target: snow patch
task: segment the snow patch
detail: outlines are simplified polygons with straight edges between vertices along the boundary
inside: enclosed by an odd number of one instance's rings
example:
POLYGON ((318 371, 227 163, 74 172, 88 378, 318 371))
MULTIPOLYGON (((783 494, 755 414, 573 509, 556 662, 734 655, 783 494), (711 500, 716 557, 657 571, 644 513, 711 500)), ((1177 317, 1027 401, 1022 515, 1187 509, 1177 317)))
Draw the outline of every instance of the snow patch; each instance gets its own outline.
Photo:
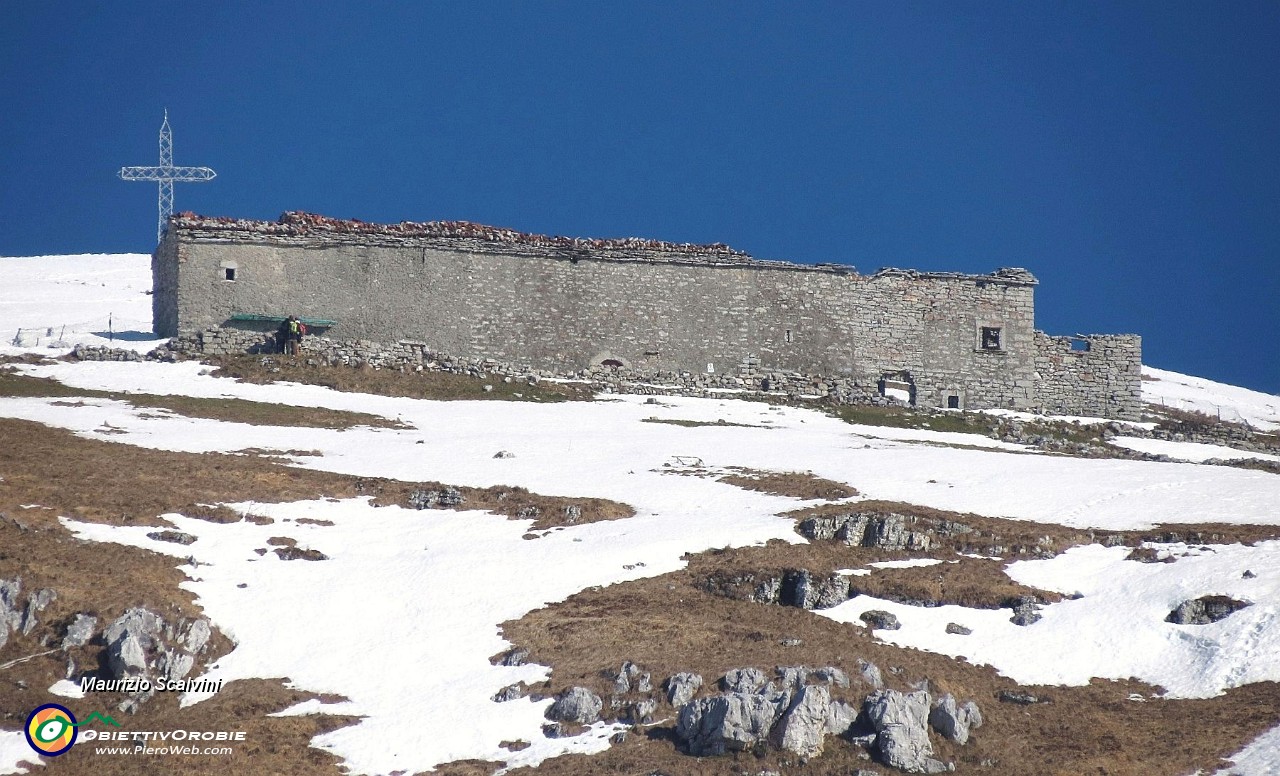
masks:
POLYGON ((914 559, 897 560, 868 563, 868 565, 874 568, 880 569, 901 568, 924 567, 942 564, 942 560, 927 558, 912 558, 914 559))
POLYGON ((470 486, 519 485, 546 494, 609 498, 634 504, 672 493, 668 505, 743 498, 773 498, 779 513, 795 502, 782 497, 726 495, 732 486, 675 474, 670 461, 689 460, 713 469, 733 466, 776 471, 802 470, 859 488, 865 498, 900 501, 949 510, 1101 529, 1147 528, 1158 522, 1276 523, 1280 478, 1265 472, 1184 464, 1007 453, 935 446, 984 436, 850 425, 816 411, 796 408, 770 414, 775 423, 759 428, 760 404, 742 401, 669 397, 662 406, 646 405, 642 396, 622 396, 608 402, 545 404, 511 402, 442 402, 342 393, 317 386, 244 384, 200 374, 199 364, 90 362, 22 366, 23 373, 53 377, 73 386, 197 396, 222 396, 371 413, 409 423, 413 429, 325 429, 258 426, 162 415, 108 400, 84 399, 79 407, 45 397, 0 399, 0 416, 34 420, 88 437, 160 449, 189 452, 233 451, 248 448, 317 450, 322 454, 299 462, 312 469, 414 481, 435 480, 470 486), (744 424, 692 428, 643 422, 657 412, 688 420, 744 424), (493 450, 510 450, 516 458, 494 461, 493 450), (697 492, 697 502, 681 501, 697 492))
POLYGON ((1260 736, 1238 753, 1227 758, 1234 764, 1230 767, 1221 769, 1215 772, 1214 776, 1280 776, 1280 725, 1260 736))
POLYGON ((1212 697, 1230 688, 1261 681, 1280 681, 1280 620, 1276 601, 1280 599, 1280 540, 1252 545, 1219 545, 1200 555, 1184 554, 1173 563, 1143 563, 1125 560, 1131 548, 1094 545, 1074 548, 1052 559, 1014 562, 1006 571, 1016 583, 1078 597, 1042 607, 1042 620, 1026 627, 1012 624, 1008 609, 974 609, 953 605, 925 608, 860 596, 816 614, 860 626, 859 616, 870 609, 884 609, 898 616, 902 629, 876 632, 878 637, 889 643, 965 658, 971 662, 990 665, 1021 684, 1082 685, 1095 677, 1117 679, 1132 677, 1165 687, 1170 697, 1212 697), (1256 603, 1210 625, 1174 625, 1164 619, 1182 601, 1213 593, 1256 603), (944 632, 949 621, 971 627, 973 635, 961 636, 944 632), (1245 570, 1253 570, 1254 578, 1244 578, 1245 570))
POLYGON ((1280 461, 1280 455, 1239 450, 1223 446, 1202 443, 1182 442, 1134 437, 1115 437, 1109 442, 1120 447, 1155 455, 1165 455, 1176 460, 1193 462, 1197 463, 1213 459, 1226 460, 1237 460, 1256 459, 1270 461, 1280 461))
POLYGON ((25 766, 44 766, 43 760, 35 754, 25 738, 25 734, 21 731, 0 730, 0 774, 25 774, 30 772, 25 766))
POLYGON ((55 695, 68 698, 79 699, 85 697, 85 694, 78 683, 65 679, 57 682, 47 689, 49 693, 55 695))
MULTIPOLYGON (((273 518, 271 526, 246 521, 224 525, 170 514, 163 517, 198 540, 183 547, 147 538, 148 529, 62 521, 78 538, 137 546, 195 562, 180 567, 206 616, 237 644, 200 678, 227 681, 255 677, 291 677, 291 687, 348 698, 340 704, 303 703, 285 713, 335 713, 363 717, 358 723, 316 737, 312 745, 340 756, 354 773, 416 772, 459 759, 506 760, 511 767, 534 764, 563 753, 600 751, 616 728, 602 724, 575 738, 548 739, 540 732, 550 700, 495 703, 490 697, 508 684, 545 682, 550 670, 543 666, 495 667, 488 658, 509 648, 497 625, 589 587, 666 573, 684 567, 684 552, 761 543, 771 539, 798 540, 790 521, 777 518, 767 509, 725 505, 700 511, 667 509, 629 519, 572 526, 533 541, 522 538, 531 523, 477 511, 416 510, 371 506, 366 500, 320 500, 283 504, 231 504, 232 509, 273 518), (329 557, 325 561, 282 560, 273 554, 257 555, 271 536, 286 536, 329 557), (532 741, 531 747, 513 753, 497 746, 502 740, 532 741), (333 522, 331 526, 296 522, 303 517, 333 522)), ((209 696, 186 694, 184 706, 209 696)))

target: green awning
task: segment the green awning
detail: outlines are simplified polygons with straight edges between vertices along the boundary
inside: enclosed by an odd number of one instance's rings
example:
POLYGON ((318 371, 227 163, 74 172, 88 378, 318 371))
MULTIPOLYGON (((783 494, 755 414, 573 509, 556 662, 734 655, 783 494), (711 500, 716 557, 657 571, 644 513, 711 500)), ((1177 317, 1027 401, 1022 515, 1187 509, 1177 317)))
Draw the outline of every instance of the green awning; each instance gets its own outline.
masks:
MULTIPOLYGON (((278 316, 247 313, 236 313, 231 315, 230 320, 235 321, 281 323, 286 320, 288 316, 278 316)), ((297 319, 309 327, 326 328, 336 325, 337 321, 333 320, 303 317, 297 319)))

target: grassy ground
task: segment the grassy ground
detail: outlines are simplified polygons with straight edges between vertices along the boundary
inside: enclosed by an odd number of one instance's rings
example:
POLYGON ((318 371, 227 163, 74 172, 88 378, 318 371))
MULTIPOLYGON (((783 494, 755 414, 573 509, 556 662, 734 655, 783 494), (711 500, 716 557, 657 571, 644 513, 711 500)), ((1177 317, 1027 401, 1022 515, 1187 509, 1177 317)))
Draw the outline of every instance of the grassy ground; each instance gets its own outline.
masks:
POLYGON ((832 500, 846 499, 859 495, 857 489, 836 481, 819 477, 810 472, 780 472, 766 471, 736 467, 730 467, 735 473, 718 477, 719 481, 749 490, 807 500, 815 499, 832 500))
POLYGON ((846 422, 854 424, 899 428, 922 429, 945 432, 970 433, 994 437, 998 422, 996 417, 980 413, 964 412, 932 412, 924 410, 894 407, 843 405, 832 408, 830 412, 846 422))

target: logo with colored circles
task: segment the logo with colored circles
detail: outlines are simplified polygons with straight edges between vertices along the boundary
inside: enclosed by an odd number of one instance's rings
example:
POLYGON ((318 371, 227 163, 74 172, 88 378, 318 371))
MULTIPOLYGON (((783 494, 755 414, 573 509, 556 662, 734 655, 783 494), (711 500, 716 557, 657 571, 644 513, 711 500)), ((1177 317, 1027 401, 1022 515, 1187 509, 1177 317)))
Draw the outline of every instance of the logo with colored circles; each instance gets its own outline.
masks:
POLYGON ((51 757, 61 755, 71 748, 77 737, 77 724, 74 715, 66 708, 57 704, 47 704, 39 707, 29 714, 25 729, 26 740, 32 748, 41 754, 51 757))

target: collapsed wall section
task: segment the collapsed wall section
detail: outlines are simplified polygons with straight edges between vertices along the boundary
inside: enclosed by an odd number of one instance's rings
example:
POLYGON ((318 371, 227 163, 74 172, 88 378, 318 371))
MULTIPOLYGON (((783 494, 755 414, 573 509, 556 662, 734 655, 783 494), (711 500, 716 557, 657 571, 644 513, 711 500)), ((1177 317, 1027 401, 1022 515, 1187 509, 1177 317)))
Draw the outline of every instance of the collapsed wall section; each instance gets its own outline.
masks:
POLYGON ((1141 417, 1141 337, 1136 335, 1109 335, 1051 336, 1036 331, 1037 409, 1046 413, 1137 420, 1141 417))

